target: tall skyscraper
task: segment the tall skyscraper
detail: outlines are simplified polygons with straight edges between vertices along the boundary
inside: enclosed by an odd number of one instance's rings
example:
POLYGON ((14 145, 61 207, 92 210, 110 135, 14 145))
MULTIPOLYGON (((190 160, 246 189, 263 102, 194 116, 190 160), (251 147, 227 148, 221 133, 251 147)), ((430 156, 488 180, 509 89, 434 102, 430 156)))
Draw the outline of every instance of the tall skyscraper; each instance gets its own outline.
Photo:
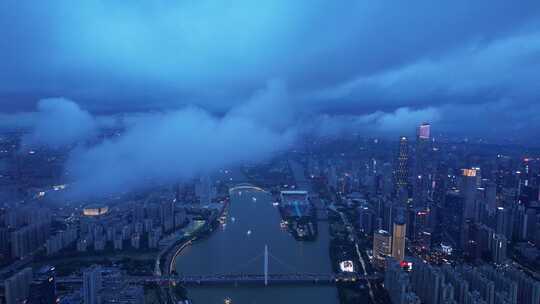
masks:
POLYGON ((431 137, 431 127, 429 123, 422 123, 421 125, 417 127, 417 138, 420 140, 429 140, 431 137))
POLYGON ((497 205, 497 186, 495 182, 489 181, 486 187, 486 206, 489 213, 492 214, 496 211, 497 205))
POLYGON ((437 206, 443 206, 445 203, 445 198, 448 186, 448 165, 442 162, 438 164, 434 180, 435 184, 433 196, 433 200, 437 206))
POLYGON ((508 239, 512 239, 514 220, 513 214, 509 208, 498 207, 495 214, 496 218, 496 224, 495 229, 497 234, 502 234, 508 239))
POLYGON ((429 123, 424 123, 417 127, 417 131, 414 167, 414 200, 416 205, 423 205, 428 197, 430 197, 433 191, 431 184, 433 180, 433 173, 430 168, 431 156, 431 127, 429 123))
POLYGON ((403 221, 398 221, 393 224, 392 245, 392 257, 401 262, 404 260, 405 248, 406 225, 403 221))
POLYGON ((94 267, 86 270, 83 274, 83 292, 84 304, 100 304, 99 296, 99 292, 102 287, 102 282, 101 269, 98 267, 94 267))
POLYGON ((396 192, 398 193, 406 189, 408 184, 408 179, 409 171, 408 173, 409 161, 409 150, 408 137, 402 136, 399 141, 399 150, 396 165, 395 174, 395 178, 396 192))
POLYGON ((476 197, 477 181, 477 175, 478 173, 476 169, 472 168, 470 169, 462 169, 462 174, 460 178, 459 189, 461 194, 464 199, 464 219, 476 219, 475 201, 476 197))
POLYGON ((501 264, 505 262, 506 261, 507 241, 506 237, 504 235, 500 234, 494 234, 491 243, 491 247, 492 259, 494 263, 501 264))
POLYGON ((382 268, 385 267, 385 262, 387 257, 391 255, 391 235, 387 231, 383 230, 378 230, 374 232, 373 247, 373 257, 375 266, 382 268))

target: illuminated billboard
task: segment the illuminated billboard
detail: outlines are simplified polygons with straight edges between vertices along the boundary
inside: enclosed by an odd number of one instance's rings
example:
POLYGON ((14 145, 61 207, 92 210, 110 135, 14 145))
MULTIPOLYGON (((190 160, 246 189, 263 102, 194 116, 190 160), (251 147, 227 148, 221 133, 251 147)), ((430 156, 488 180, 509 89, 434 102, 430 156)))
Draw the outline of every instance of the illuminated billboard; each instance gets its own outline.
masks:
POLYGON ((340 262, 340 270, 343 272, 354 272, 354 265, 353 261, 349 260, 344 261, 340 262))

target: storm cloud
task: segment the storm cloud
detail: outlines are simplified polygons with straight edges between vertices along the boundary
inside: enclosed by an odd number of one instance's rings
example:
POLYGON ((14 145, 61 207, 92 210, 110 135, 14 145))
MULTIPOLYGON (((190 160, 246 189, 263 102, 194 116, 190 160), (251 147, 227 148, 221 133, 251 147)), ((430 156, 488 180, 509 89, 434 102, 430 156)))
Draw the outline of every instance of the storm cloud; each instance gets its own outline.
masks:
POLYGON ((401 107, 424 107, 453 102, 490 102, 481 93, 509 90, 508 86, 536 76, 523 73, 509 79, 508 75, 478 71, 475 62, 502 65, 506 62, 517 63, 532 72, 538 65, 538 44, 540 8, 538 1, 521 1, 519 5, 507 0, 455 1, 440 3, 425 0, 412 3, 398 3, 387 1, 293 1, 281 0, 243 1, 156 1, 152 2, 92 1, 77 4, 67 0, 54 0, 40 3, 9 0, 0 2, 0 28, 4 37, 0 51, 0 95, 5 111, 32 109, 36 100, 53 96, 63 96, 76 100, 86 109, 95 112, 114 112, 173 109, 192 104, 212 111, 227 112, 272 79, 283 79, 294 96, 325 89, 355 87, 347 94, 338 94, 336 99, 319 99, 311 106, 337 112, 392 112, 401 107), (464 100, 464 90, 478 92, 476 96, 464 100), (394 80, 400 83, 388 87, 394 80), (487 51, 489 58, 482 58, 487 51))
POLYGON ((0 1, 0 113, 0 126, 25 127, 34 130, 22 141, 27 144, 55 146, 76 146, 67 167, 68 175, 81 186, 81 191, 107 192, 112 189, 138 187, 146 180, 168 181, 201 173, 230 164, 263 159, 294 142, 303 133, 331 136, 352 132, 396 137, 413 133, 415 124, 431 121, 435 132, 492 138, 512 138, 529 144, 539 128, 540 101, 540 2, 532 0, 520 1, 519 5, 507 0, 462 0, 445 2, 421 1, 398 3, 391 1, 260 0, 216 1, 86 1, 53 0, 45 2, 0 1), (121 136, 91 146, 84 143, 104 126, 120 126, 125 129, 121 136), (63 102, 40 101, 55 96, 64 96, 63 102))

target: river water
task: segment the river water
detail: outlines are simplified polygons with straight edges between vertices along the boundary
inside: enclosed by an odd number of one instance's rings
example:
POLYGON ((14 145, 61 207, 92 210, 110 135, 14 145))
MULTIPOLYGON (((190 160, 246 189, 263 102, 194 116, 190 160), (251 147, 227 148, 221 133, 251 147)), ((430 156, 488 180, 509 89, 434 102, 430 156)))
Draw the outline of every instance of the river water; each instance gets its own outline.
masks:
MULTIPOLYGON (((271 197, 268 193, 255 191, 242 191, 231 195, 227 224, 207 238, 196 242, 182 251, 176 259, 176 269, 179 274, 190 275, 226 273, 230 274, 237 273, 262 274, 264 262, 264 246, 268 245, 269 257, 269 273, 294 273, 298 272, 331 273, 331 263, 329 255, 329 243, 328 224, 320 221, 318 239, 313 242, 298 242, 287 232, 280 227, 280 216, 277 208, 272 205, 271 197)), ((317 304, 329 304, 338 303, 337 290, 334 286, 272 286, 262 287, 242 285, 238 286, 212 287, 188 287, 188 296, 196 304, 222 304, 225 298, 230 298, 233 304, 290 304, 306 303, 317 304)))

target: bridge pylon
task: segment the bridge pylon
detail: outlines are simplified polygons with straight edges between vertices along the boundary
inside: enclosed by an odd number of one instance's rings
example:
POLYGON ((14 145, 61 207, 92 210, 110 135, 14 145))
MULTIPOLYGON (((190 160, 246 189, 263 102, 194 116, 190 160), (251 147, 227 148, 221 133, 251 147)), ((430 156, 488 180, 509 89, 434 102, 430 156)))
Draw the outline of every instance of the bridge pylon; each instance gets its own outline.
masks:
POLYGON ((264 256, 264 283, 266 287, 268 284, 268 245, 265 245, 264 256))

